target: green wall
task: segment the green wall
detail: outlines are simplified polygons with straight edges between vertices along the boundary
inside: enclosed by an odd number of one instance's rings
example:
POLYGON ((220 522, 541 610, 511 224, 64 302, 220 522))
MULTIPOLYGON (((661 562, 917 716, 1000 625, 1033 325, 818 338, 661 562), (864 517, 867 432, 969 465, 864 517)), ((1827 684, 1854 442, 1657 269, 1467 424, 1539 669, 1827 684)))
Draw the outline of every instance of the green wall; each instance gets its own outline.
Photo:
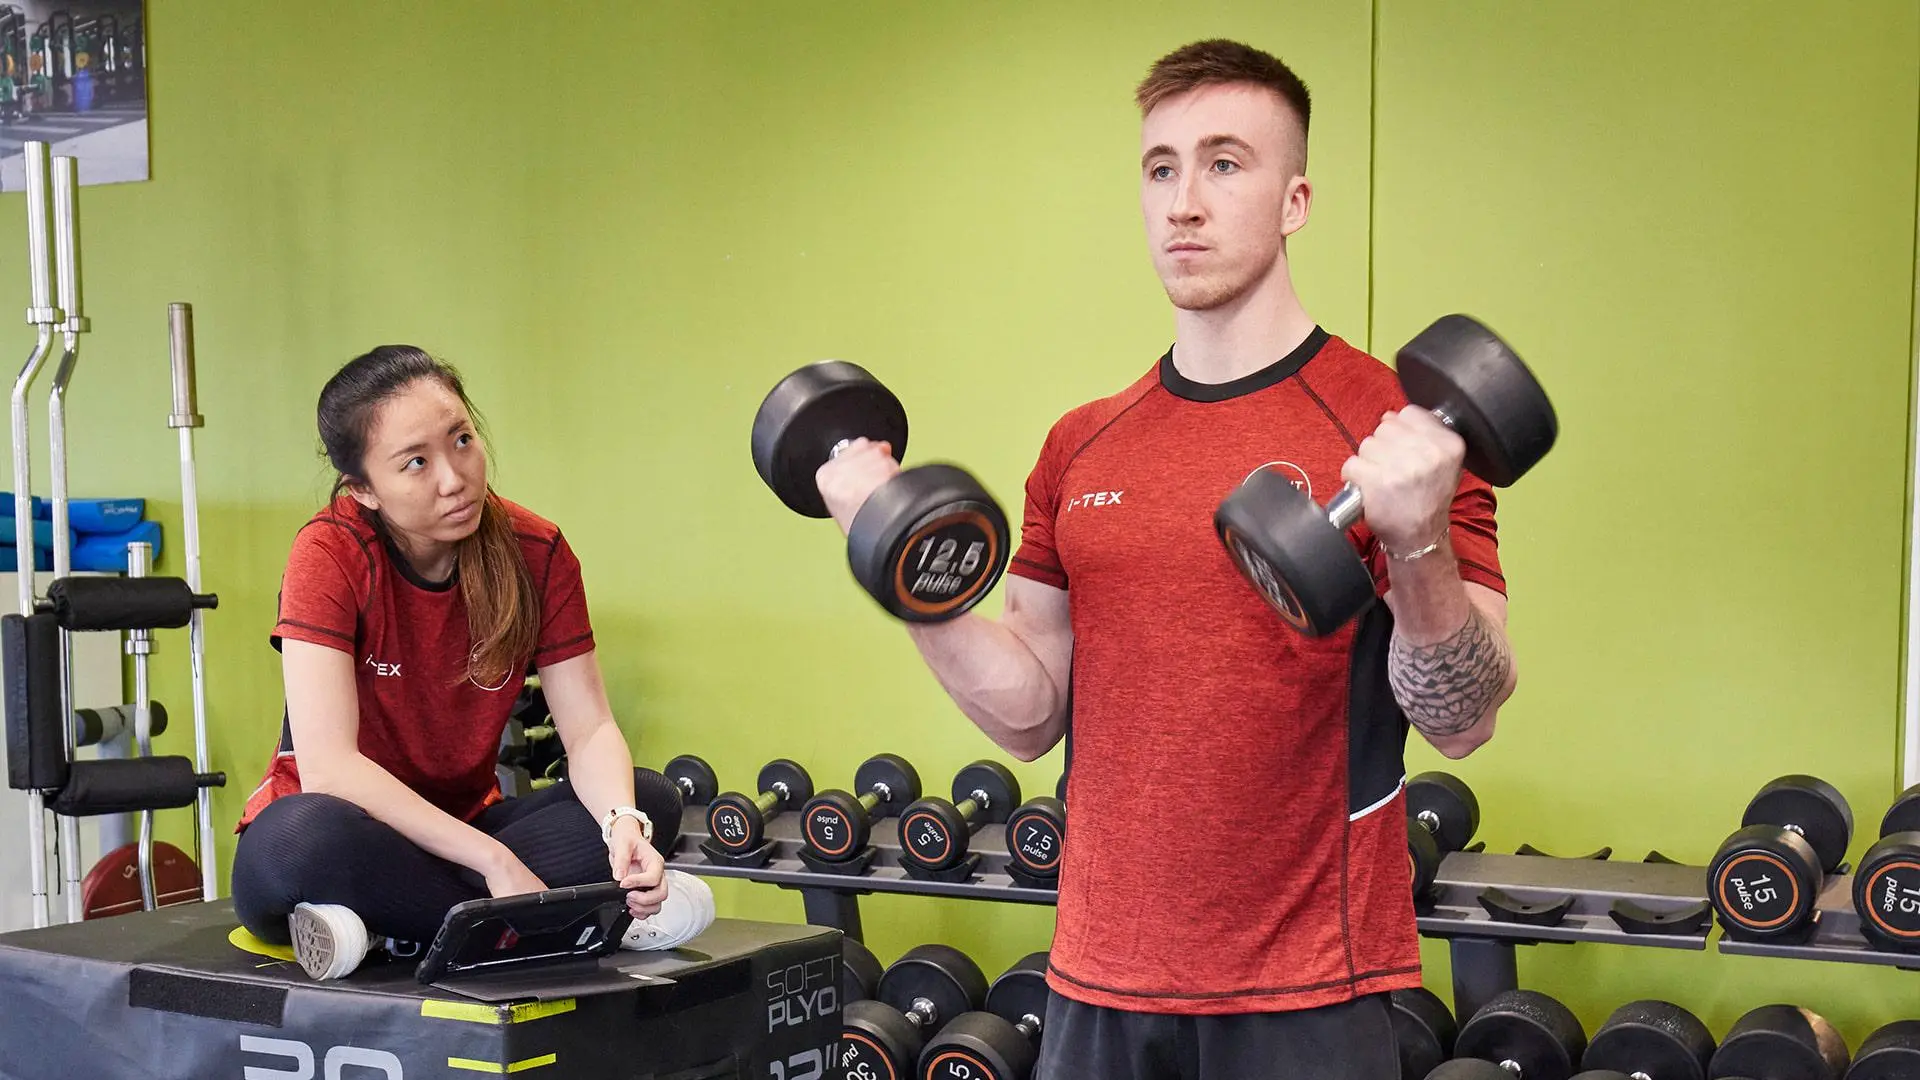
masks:
MULTIPOLYGON (((1226 33, 1275 49, 1299 68, 1315 92, 1313 221, 1294 246, 1297 281, 1324 325, 1383 354, 1443 310, 1476 312, 1507 334, 1541 373, 1563 418, 1561 448, 1502 503, 1522 683, 1493 745, 1453 767, 1481 793, 1488 843, 1707 859, 1753 789, 1780 772, 1817 771, 1853 799, 1864 846, 1895 786, 1914 227, 1920 10, 1892 0, 1825 16, 1781 2, 1710 11, 1664 4, 1298 3, 1254 13, 1242 5, 686 5, 504 3, 274 5, 237 18, 220 5, 150 0, 154 181, 82 194, 90 340, 71 406, 77 494, 147 494, 176 522, 178 483, 166 413, 165 303, 193 301, 199 326, 206 576, 223 601, 209 625, 221 819, 231 821, 264 764, 281 715, 277 664, 265 641, 288 542, 329 486, 310 427, 313 397, 334 366, 378 341, 414 341, 460 364, 492 426, 500 490, 561 523, 581 555, 615 707, 643 764, 697 751, 741 787, 767 757, 794 756, 836 786, 871 752, 905 753, 935 788, 991 747, 946 701, 900 632, 851 584, 833 527, 788 515, 752 473, 745 435, 758 398, 786 370, 824 356, 860 361, 892 384, 913 415, 911 458, 965 461, 1012 507, 1050 421, 1142 372, 1171 338, 1170 314, 1140 243, 1131 87, 1154 57, 1185 40, 1226 33)), ((1523 952, 1522 981, 1564 997, 1591 1027, 1627 998, 1664 995, 1698 1010, 1718 1033, 1750 1005, 1795 1000, 1827 1013, 1855 1040, 1894 1015, 1920 1015, 1910 978, 1852 967, 1589 946, 1523 952)), ((1048 941, 1051 908, 867 897, 868 938, 886 959, 923 940, 950 940, 995 970, 1048 941)), ((724 915, 797 920, 798 896, 772 887, 717 881, 724 915)), ((1130 903, 1182 888, 1178 836, 1130 903)), ((160 694, 184 703, 184 639, 166 639, 160 694)), ((0 198, 0 252, 24 250, 18 195, 0 198)), ((1059 754, 1015 769, 1032 792, 1052 788, 1059 754)), ((1430 982, 1445 987, 1445 949, 1428 945, 1430 982)))

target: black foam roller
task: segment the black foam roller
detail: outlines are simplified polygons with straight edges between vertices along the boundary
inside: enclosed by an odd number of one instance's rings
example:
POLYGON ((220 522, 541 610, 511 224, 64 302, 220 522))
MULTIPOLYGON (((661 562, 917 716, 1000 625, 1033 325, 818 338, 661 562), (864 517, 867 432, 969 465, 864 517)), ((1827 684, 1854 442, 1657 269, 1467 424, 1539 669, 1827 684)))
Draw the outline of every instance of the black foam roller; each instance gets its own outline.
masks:
POLYGON ((54 812, 64 816, 86 816, 179 808, 192 805, 204 778, 208 787, 224 784, 224 775, 217 773, 203 777, 195 773, 190 759, 179 756, 156 756, 143 758, 84 760, 72 764, 68 782, 53 802, 54 812))
POLYGON ((211 594, 194 594, 182 579, 161 577, 127 578, 60 578, 48 588, 48 601, 61 627, 71 631, 110 631, 177 628, 187 626, 195 608, 217 608, 217 597, 211 594))

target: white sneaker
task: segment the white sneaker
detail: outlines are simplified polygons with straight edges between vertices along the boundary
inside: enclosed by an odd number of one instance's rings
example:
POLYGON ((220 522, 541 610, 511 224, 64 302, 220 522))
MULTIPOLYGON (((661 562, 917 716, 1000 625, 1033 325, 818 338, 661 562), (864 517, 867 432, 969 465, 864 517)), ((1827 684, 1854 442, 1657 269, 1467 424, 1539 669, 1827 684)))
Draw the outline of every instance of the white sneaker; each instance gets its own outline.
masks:
POLYGON ((678 948, 705 932, 716 918, 716 906, 710 886, 702 878, 669 868, 666 872, 668 895, 659 912, 647 919, 634 921, 624 935, 621 947, 630 950, 651 951, 678 948))
POLYGON ((342 978, 356 969, 364 959, 369 949, 369 938, 364 923, 352 910, 342 905, 300 903, 288 919, 293 951, 297 960, 313 979, 322 981, 342 978))

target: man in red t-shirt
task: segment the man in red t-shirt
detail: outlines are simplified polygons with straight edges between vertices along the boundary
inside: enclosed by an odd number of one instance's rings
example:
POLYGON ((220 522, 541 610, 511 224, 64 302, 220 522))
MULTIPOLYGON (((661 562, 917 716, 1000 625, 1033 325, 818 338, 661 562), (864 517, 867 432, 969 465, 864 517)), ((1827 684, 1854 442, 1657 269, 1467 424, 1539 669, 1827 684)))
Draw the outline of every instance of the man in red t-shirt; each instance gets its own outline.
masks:
MULTIPOLYGON (((1137 92, 1143 119, 1142 204, 1154 265, 1175 308, 1176 344, 1125 391, 1070 411, 1052 427, 1027 485, 1022 544, 1009 569, 1004 614, 909 627, 925 659, 963 711, 1009 754, 1032 761, 1070 733, 1068 825, 1039 1078, 1287 1077, 1291 1080, 1379 1079, 1399 1075, 1386 994, 1421 982, 1405 843, 1403 750, 1409 724, 1449 758, 1485 743, 1515 682, 1490 488, 1462 470, 1463 443, 1426 410, 1408 407, 1393 371, 1311 320, 1290 283, 1285 239, 1307 223, 1312 191, 1305 174, 1308 90, 1273 56, 1230 41, 1183 47, 1157 63, 1137 92), (1385 601, 1328 638, 1309 638, 1288 627, 1241 578, 1213 533, 1212 515, 1221 498, 1259 468, 1277 469, 1322 504, 1347 480, 1363 491, 1366 520, 1348 532, 1385 601)), ((860 441, 819 472, 820 490, 844 530, 867 495, 898 470, 888 446, 860 441)))

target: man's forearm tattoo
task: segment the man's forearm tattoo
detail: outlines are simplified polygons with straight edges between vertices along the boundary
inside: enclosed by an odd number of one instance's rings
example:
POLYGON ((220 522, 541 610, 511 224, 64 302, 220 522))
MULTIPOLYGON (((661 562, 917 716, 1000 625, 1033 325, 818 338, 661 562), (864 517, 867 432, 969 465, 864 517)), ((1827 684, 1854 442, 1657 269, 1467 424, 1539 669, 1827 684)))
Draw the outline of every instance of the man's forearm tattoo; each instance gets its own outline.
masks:
POLYGON ((1390 648, 1388 671, 1391 688, 1411 724, 1429 736, 1450 736, 1468 730, 1488 711, 1504 688, 1511 666, 1511 658, 1503 639, 1490 628, 1481 612, 1473 608, 1461 629, 1447 639, 1428 645, 1407 645, 1396 633, 1390 648))

